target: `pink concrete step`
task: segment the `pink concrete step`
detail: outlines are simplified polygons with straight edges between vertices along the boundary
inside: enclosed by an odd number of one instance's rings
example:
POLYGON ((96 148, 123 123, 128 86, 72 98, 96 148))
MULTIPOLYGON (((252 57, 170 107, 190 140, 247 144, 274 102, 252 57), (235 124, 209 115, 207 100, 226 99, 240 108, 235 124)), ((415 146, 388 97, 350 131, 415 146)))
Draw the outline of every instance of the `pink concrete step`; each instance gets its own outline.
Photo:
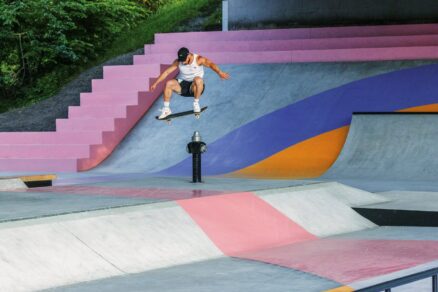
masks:
POLYGON ((429 46, 427 47, 406 47, 384 48, 368 48, 348 49, 326 50, 315 50, 295 51, 291 51, 291 58, 292 62, 328 62, 351 61, 377 61, 400 60, 438 59, 438 47, 429 46))
POLYGON ((149 88, 149 79, 154 76, 150 76, 140 77, 135 78, 117 79, 106 79, 92 80, 92 92, 98 93, 109 92, 120 92, 140 90, 147 91, 149 88))
POLYGON ((76 172, 78 169, 77 165, 78 163, 77 159, 14 159, 10 159, 6 158, 4 159, 0 159, 0 171, 8 172, 17 171, 40 172, 38 171, 65 172, 76 172))
MULTIPOLYGON (((205 54, 202 52, 198 52, 201 54, 210 59, 214 62, 220 64, 226 64, 267 63, 287 63, 291 62, 291 51, 264 51, 262 52, 224 52, 220 53, 216 52, 212 52, 205 54)), ((164 64, 168 64, 172 63, 175 59, 175 54, 164 53, 166 54, 140 55, 134 56, 134 62, 137 66, 137 64, 160 63, 164 64)))
POLYGON ((77 118, 106 118, 110 117, 117 118, 122 118, 126 117, 127 112, 126 105, 111 105, 110 103, 106 103, 106 105, 96 106, 69 106, 69 112, 68 117, 72 119, 77 118))
MULTIPOLYGON (((279 52, 232 52, 222 53, 212 52, 204 55, 214 62, 220 64, 234 64, 257 63, 271 63, 304 62, 327 62, 350 61, 373 61, 396 60, 409 60, 434 59, 438 59, 438 46, 426 46, 422 47, 400 47, 378 48, 361 48, 339 49, 315 50, 295 50, 279 52)), ((148 56, 134 56, 134 62, 138 64, 150 62, 168 62, 174 58, 174 54, 156 54, 148 56)))
POLYGON ((108 66, 103 66, 103 79, 131 78, 133 77, 154 76, 160 74, 160 68, 159 64, 150 64, 146 65, 134 66, 130 65, 108 66))
POLYGON ((180 47, 187 46, 192 52, 224 52, 247 51, 282 51, 295 50, 330 49, 353 48, 392 47, 425 46, 438 46, 438 34, 434 35, 395 36, 352 37, 346 38, 336 38, 277 40, 247 41, 231 41, 205 42, 192 42, 188 43, 184 41, 172 43, 163 43, 152 45, 144 45, 145 55, 156 54, 171 53, 175 55, 177 51, 180 47))
POLYGON ((87 131, 88 132, 59 133, 61 132, 0 132, 0 145, 23 144, 23 145, 30 144, 57 144, 61 145, 72 144, 98 144, 102 142, 102 136, 100 133, 87 131))
POLYGON ((94 92, 90 93, 80 93, 80 106, 95 106, 112 104, 117 105, 129 105, 138 103, 138 96, 139 92, 130 90, 125 92, 110 92, 98 93, 94 92))
MULTIPOLYGON (((139 92, 139 104, 136 106, 127 106, 127 119, 115 119, 114 131, 103 131, 103 143, 98 145, 91 145, 90 158, 80 159, 78 163, 78 170, 82 171, 91 169, 96 166, 107 157, 108 157, 117 146, 141 118, 150 108, 155 101, 160 96, 164 82, 158 85, 156 90, 152 92, 139 92)), ((166 80, 167 80, 175 77, 176 73, 171 73, 166 80)))
POLYGON ((438 24, 410 24, 408 25, 390 25, 368 26, 335 27, 313 28, 279 29, 269 30, 249 30, 222 32, 223 31, 209 32, 166 33, 164 34, 155 34, 155 39, 154 43, 184 42, 188 43, 192 42, 229 41, 269 40, 305 39, 316 38, 331 38, 354 37, 377 36, 392 36, 415 35, 438 34, 438 24))
POLYGON ((93 131, 110 131, 114 130, 114 126, 115 120, 114 118, 78 118, 74 119, 56 119, 56 128, 58 132, 72 132, 93 131))
POLYGON ((51 145, 37 144, 19 145, 10 144, 8 145, 0 145, 0 159, 10 158, 31 159, 43 159, 47 158, 52 159, 74 158, 76 159, 81 158, 85 158, 89 157, 90 153, 90 145, 67 144, 65 145, 51 145))

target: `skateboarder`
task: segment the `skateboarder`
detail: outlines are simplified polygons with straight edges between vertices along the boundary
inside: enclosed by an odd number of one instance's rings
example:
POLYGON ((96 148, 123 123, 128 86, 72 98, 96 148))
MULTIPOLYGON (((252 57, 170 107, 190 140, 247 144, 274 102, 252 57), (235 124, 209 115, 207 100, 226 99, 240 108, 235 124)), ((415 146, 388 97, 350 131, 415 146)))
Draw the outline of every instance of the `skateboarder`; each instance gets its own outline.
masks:
POLYGON ((176 79, 169 80, 166 83, 163 96, 164 100, 164 106, 158 119, 162 119, 171 114, 170 103, 172 92, 175 92, 183 96, 194 97, 193 109, 195 113, 199 113, 201 109, 199 103, 199 99, 203 92, 204 92, 205 86, 203 79, 204 73, 204 66, 209 68, 219 75, 220 79, 229 79, 229 74, 220 70, 218 66, 208 59, 193 53, 190 53, 187 48, 183 47, 178 50, 178 58, 174 61, 170 67, 166 69, 150 87, 151 91, 155 90, 156 86, 175 70, 179 68, 179 74, 176 79))

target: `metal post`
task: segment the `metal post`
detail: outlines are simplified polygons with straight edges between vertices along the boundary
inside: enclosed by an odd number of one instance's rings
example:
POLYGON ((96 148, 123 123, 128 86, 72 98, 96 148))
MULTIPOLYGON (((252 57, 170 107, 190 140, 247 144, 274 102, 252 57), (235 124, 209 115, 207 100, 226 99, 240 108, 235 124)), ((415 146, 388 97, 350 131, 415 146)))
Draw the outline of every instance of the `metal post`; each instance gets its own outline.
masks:
POLYGON ((228 0, 223 0, 222 3, 222 31, 228 31, 228 0))
POLYGON ((438 275, 434 275, 433 277, 432 275, 432 292, 438 292, 438 275))
POLYGON ((195 131, 192 137, 192 142, 188 143, 186 148, 187 152, 192 154, 192 182, 195 183, 202 182, 201 171, 201 154, 207 151, 207 144, 201 141, 201 137, 198 131, 195 131))

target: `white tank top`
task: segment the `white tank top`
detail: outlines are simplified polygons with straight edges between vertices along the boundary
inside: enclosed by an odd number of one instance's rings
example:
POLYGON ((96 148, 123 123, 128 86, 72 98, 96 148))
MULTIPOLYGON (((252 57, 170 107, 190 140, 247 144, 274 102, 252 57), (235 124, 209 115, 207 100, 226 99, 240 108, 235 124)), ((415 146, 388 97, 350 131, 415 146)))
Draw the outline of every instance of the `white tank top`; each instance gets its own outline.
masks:
POLYGON ((198 65, 196 61, 197 61, 198 54, 193 54, 194 57, 192 63, 190 64, 185 65, 181 62, 180 61, 178 67, 180 72, 177 78, 179 82, 182 80, 189 81, 193 81, 195 77, 199 77, 203 78, 204 74, 204 69, 202 65, 198 65))

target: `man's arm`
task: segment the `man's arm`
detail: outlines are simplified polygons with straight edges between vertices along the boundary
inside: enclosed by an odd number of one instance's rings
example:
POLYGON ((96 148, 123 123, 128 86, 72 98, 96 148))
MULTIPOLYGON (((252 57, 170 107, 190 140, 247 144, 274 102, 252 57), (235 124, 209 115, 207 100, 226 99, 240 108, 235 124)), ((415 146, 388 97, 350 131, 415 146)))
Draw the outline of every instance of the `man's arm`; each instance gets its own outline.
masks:
POLYGON ((178 68, 178 62, 179 61, 175 60, 170 67, 169 67, 164 71, 162 72, 158 78, 150 87, 150 91, 151 91, 155 90, 156 86, 166 78, 167 76, 178 68))
POLYGON ((203 65, 211 69, 216 73, 218 74, 221 79, 229 79, 230 77, 228 73, 221 71, 219 67, 214 63, 212 61, 205 57, 200 57, 202 56, 198 57, 198 63, 199 65, 203 65))

